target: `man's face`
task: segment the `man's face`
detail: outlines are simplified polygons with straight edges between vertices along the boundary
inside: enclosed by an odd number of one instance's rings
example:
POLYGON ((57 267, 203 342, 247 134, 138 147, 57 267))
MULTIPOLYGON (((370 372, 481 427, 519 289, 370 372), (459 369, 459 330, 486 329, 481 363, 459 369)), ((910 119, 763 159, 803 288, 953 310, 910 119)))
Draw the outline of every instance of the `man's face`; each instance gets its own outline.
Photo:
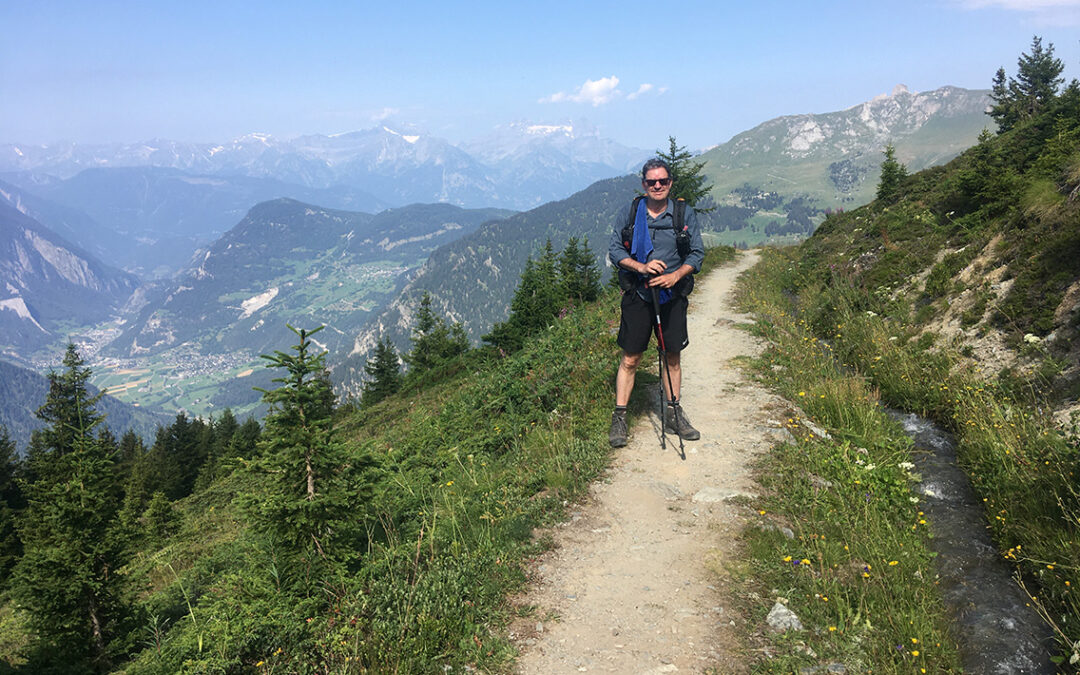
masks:
POLYGON ((663 201, 667 199, 671 188, 671 184, 670 177, 666 169, 662 167, 647 170, 642 184, 645 191, 650 200, 663 201))

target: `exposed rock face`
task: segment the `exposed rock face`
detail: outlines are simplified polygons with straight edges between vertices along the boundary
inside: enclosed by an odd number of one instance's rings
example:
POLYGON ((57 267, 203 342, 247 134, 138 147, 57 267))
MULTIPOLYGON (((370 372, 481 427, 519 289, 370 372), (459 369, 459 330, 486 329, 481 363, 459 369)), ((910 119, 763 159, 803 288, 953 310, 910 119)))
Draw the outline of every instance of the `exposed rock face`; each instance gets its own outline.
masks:
POLYGON ((139 282, 134 276, 106 266, 13 207, 0 202, 0 311, 0 342, 19 346, 30 340, 40 341, 44 335, 52 332, 58 323, 66 321, 89 322, 105 319, 131 296, 139 282))
POLYGON ((898 85, 890 95, 882 95, 843 111, 821 114, 809 114, 778 117, 737 136, 724 146, 726 159, 734 165, 764 154, 777 153, 794 160, 816 156, 833 158, 836 154, 846 156, 869 152, 877 153, 887 143, 916 132, 932 121, 982 115, 989 103, 987 92, 947 87, 928 92, 912 93, 903 85, 898 85))

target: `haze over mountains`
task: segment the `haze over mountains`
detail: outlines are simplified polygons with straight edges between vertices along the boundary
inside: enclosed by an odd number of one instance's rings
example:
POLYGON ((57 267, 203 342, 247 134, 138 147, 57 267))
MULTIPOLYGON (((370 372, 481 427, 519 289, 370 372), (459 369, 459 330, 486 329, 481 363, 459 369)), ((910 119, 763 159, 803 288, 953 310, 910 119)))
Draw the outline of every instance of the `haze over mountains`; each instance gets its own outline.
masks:
POLYGON ((496 129, 491 136, 459 148, 442 139, 419 131, 385 126, 333 135, 308 135, 285 141, 263 134, 252 134, 224 143, 192 143, 159 139, 133 144, 80 145, 68 142, 49 145, 0 144, 0 173, 47 174, 64 180, 91 168, 145 167, 172 168, 192 175, 267 178, 316 190, 346 185, 367 192, 370 198, 391 207, 418 202, 445 202, 465 207, 526 208, 561 197, 598 179, 629 172, 652 151, 630 148, 599 136, 597 129, 574 123, 551 125, 517 123, 496 129), (553 165, 560 170, 542 183, 521 180, 553 165), (521 189, 530 184, 531 192, 521 189))
MULTIPOLYGON (((474 342, 504 317, 526 259, 551 238, 557 251, 570 236, 587 237, 595 259, 601 264, 615 213, 640 185, 632 174, 650 152, 624 147, 581 125, 515 123, 498 128, 488 137, 459 147, 411 129, 383 127, 333 136, 315 135, 284 141, 255 133, 222 145, 163 141, 99 146, 0 144, 0 347, 23 364, 44 362, 71 335, 93 356, 97 382, 130 401, 203 415, 229 406, 252 411, 259 397, 250 387, 267 383, 257 355, 290 345, 286 321, 306 327, 329 325, 319 336, 342 391, 357 391, 369 349, 384 335, 406 352, 415 308, 422 292, 431 292, 437 312, 463 324, 474 342)), ((810 234, 827 208, 867 201, 876 183, 881 149, 891 141, 911 170, 943 162, 971 144, 986 125, 986 93, 948 87, 915 95, 904 88, 841 112, 776 118, 702 154, 719 206, 709 227, 732 241, 767 241, 779 233, 810 234)))

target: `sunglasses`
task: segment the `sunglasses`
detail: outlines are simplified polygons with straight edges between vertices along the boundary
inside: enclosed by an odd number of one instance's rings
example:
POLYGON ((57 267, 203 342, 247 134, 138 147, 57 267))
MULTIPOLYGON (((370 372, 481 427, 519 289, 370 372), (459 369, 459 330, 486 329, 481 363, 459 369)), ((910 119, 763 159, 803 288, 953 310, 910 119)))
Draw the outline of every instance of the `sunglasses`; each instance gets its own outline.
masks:
POLYGON ((669 185, 673 181, 669 176, 668 178, 652 179, 643 179, 644 184, 649 187, 653 187, 657 185, 665 186, 669 185))

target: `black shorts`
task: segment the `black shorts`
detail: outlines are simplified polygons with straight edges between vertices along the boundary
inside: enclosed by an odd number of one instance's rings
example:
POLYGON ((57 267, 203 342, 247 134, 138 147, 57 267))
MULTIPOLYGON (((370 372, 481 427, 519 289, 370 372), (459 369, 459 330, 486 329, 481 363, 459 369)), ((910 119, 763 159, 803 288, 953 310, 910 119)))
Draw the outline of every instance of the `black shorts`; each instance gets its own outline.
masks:
MULTIPOLYGON (((636 290, 630 290, 623 293, 621 304, 621 319, 617 343, 627 354, 642 354, 649 345, 650 337, 654 329, 654 314, 652 304, 640 298, 636 290)), ((680 352, 688 346, 687 317, 688 301, 686 297, 675 296, 667 303, 660 306, 661 324, 666 351, 680 352)))

